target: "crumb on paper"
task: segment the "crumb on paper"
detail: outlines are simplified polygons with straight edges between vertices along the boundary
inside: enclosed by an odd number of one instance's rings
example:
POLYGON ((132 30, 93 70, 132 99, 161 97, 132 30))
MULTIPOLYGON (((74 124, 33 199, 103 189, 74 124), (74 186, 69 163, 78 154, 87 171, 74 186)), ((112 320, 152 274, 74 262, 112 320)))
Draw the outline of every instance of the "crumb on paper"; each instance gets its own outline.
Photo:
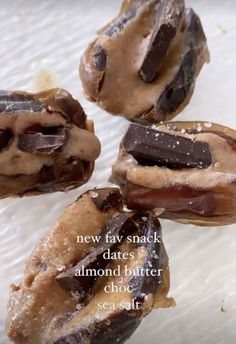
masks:
POLYGON ((52 88, 56 87, 55 84, 55 79, 51 71, 47 69, 41 69, 36 72, 34 79, 34 90, 37 92, 39 92, 51 89, 52 88))
POLYGON ((227 310, 226 310, 224 301, 222 301, 220 310, 222 311, 220 312, 226 313, 227 310))
POLYGON ((222 33, 227 33, 227 31, 222 25, 218 24, 217 26, 222 33))

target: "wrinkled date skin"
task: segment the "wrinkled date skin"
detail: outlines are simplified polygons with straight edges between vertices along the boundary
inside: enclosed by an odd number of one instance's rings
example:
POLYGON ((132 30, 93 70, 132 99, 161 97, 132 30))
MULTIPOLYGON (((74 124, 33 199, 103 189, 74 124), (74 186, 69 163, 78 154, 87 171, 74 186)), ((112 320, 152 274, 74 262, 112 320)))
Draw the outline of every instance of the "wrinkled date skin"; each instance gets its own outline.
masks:
POLYGON ((134 0, 130 1, 124 0, 118 16, 98 32, 96 39, 90 44, 82 56, 80 63, 80 74, 86 97, 110 113, 124 116, 134 121, 158 123, 173 118, 188 104, 194 89, 196 79, 204 63, 209 61, 209 53, 207 48, 206 39, 199 17, 192 9, 186 9, 184 0, 134 0))
POLYGON ((113 167, 112 181, 120 185, 124 193, 127 206, 131 209, 157 210, 161 217, 186 223, 208 226, 224 225, 236 222, 236 132, 232 129, 211 123, 199 122, 171 122, 150 128, 132 123, 121 143, 119 158, 113 167))
POLYGON ((145 316, 154 308, 167 307, 173 304, 171 300, 167 298, 169 287, 169 279, 168 258, 161 237, 161 228, 158 219, 150 212, 124 212, 122 198, 118 189, 112 188, 90 190, 82 195, 77 201, 67 208, 49 233, 40 241, 27 263, 23 280, 19 286, 11 286, 8 308, 7 333, 11 340, 18 344, 57 344, 68 343, 73 344, 86 343, 103 344, 123 343, 130 337, 145 316), (120 276, 113 274, 91 278, 85 276, 75 275, 75 269, 79 270, 83 264, 85 270, 92 268, 96 270, 109 268, 111 272, 120 265, 120 276), (135 267, 139 269, 154 269, 161 272, 154 276, 144 274, 124 275, 125 266, 131 269, 135 267), (109 250, 114 253, 120 252, 133 253, 133 259, 104 259, 101 254, 109 250), (94 236, 99 235, 100 239, 96 244, 91 241, 76 243, 76 237, 85 236, 94 236), (113 285, 129 288, 129 291, 105 293, 105 288, 113 285), (107 233, 122 239, 118 242, 108 243, 105 239, 107 233), (135 237, 136 241, 128 242, 128 236, 135 237), (101 307, 104 303, 113 307, 101 307), (137 307, 128 306, 134 302, 137 307), (148 241, 140 240, 149 237, 148 241))
POLYGON ((100 152, 100 144, 93 132, 93 124, 87 117, 79 103, 67 91, 60 89, 54 89, 36 94, 17 91, 0 91, 0 197, 42 193, 68 190, 84 184, 91 176, 95 160, 100 152))

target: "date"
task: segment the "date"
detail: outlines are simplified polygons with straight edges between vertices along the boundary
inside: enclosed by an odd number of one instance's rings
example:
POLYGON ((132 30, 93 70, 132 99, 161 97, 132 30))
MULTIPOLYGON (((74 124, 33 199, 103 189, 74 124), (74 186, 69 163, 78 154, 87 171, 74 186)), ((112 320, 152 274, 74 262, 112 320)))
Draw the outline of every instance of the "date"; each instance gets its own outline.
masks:
POLYGON ((111 180, 121 186, 128 208, 135 209, 155 210, 161 217, 182 222, 208 226, 236 223, 235 211, 236 185, 236 134, 234 130, 213 123, 195 122, 169 122, 152 128, 135 124, 131 124, 121 143, 120 153, 117 161, 114 165, 111 180))
POLYGON ((66 191, 84 184, 90 177, 93 171, 94 162, 100 153, 100 143, 93 131, 93 124, 88 119, 79 103, 66 91, 59 88, 35 94, 17 91, 0 91, 0 98, 0 178, 0 198, 16 195, 20 196, 57 191, 66 191))

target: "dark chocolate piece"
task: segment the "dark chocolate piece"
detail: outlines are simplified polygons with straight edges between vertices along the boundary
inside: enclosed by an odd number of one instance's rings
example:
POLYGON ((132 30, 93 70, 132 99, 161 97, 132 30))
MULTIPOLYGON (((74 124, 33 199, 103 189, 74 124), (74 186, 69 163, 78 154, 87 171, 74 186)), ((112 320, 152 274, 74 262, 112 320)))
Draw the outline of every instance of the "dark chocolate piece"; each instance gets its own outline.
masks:
POLYGON ((181 21, 183 17, 185 7, 184 0, 164 0, 159 6, 156 16, 153 30, 144 60, 141 67, 139 72, 142 79, 146 82, 152 82, 157 75, 169 51, 170 46, 172 42, 175 37, 180 25, 181 21))
POLYGON ((191 9, 187 9, 186 12, 185 24, 182 30, 186 31, 186 43, 189 48, 183 56, 180 66, 172 82, 167 85, 157 101, 156 109, 156 113, 158 113, 158 120, 164 120, 168 114, 177 111, 179 107, 184 101, 188 96, 195 82, 196 67, 197 57, 205 47, 206 38, 202 28, 200 20, 196 13, 191 9))
POLYGON ((0 93, 0 102, 29 102, 34 100, 34 98, 32 94, 28 93, 29 94, 18 92, 12 92, 5 90, 1 90, 0 93))
POLYGON ((18 148, 22 150, 23 151, 34 153, 41 153, 50 154, 54 152, 60 148, 65 144, 66 140, 66 129, 62 127, 57 127, 59 128, 52 128, 51 133, 49 129, 48 132, 50 133, 46 134, 41 132, 31 133, 25 133, 19 136, 18 144, 18 148))
MULTIPOLYGON (((57 106, 59 111, 62 112, 68 121, 74 124, 78 127, 84 129, 86 129, 86 115, 82 107, 79 102, 74 99, 73 98, 68 92, 66 96, 66 98, 64 94, 56 93, 50 95, 47 100, 48 105, 50 105, 53 107, 57 106)), ((50 112, 48 108, 46 109, 50 112)))
POLYGON ((7 147, 9 143, 13 137, 14 136, 11 130, 9 129, 0 129, 0 151, 7 147))
POLYGON ((105 34, 110 37, 120 32, 125 26, 129 21, 135 17, 137 12, 137 8, 135 7, 130 10, 126 12, 120 17, 106 30, 105 34))
MULTIPOLYGON (((148 242, 142 243, 138 246, 143 246, 147 249, 147 254, 143 261, 142 267, 147 271, 149 269, 154 269, 156 270, 161 269, 161 258, 160 260, 162 244, 161 237, 161 227, 158 219, 151 214, 152 213, 145 213, 137 214, 133 216, 133 220, 137 226, 138 230, 137 235, 141 237, 145 237, 152 238, 151 243, 148 242), (156 240, 157 237, 160 240, 156 240)), ((154 279, 153 276, 133 276, 130 282, 133 294, 136 298, 140 300, 144 294, 147 295, 151 293, 154 293, 158 286, 161 282, 161 278, 162 277, 158 276, 154 279)))
POLYGON ((204 48, 206 44, 206 37, 199 17, 192 8, 186 9, 186 13, 185 24, 184 28, 188 34, 188 43, 190 47, 196 50, 196 53, 200 53, 204 48))
POLYGON ((126 151, 133 156, 139 163, 147 165, 157 165, 166 166, 170 168, 208 168, 212 163, 212 158, 208 143, 199 142, 180 136, 163 132, 135 124, 131 124, 123 140, 123 145, 126 151))
POLYGON ((22 94, 17 95, 17 94, 12 93, 5 92, 7 93, 1 93, 0 96, 0 113, 5 112, 9 113, 10 112, 14 113, 17 112, 25 112, 27 111, 40 112, 43 110, 44 106, 41 102, 37 101, 35 101, 29 94, 29 96, 22 94))
POLYGON ((119 311, 115 312, 103 321, 100 321, 89 323, 87 327, 79 327, 74 329, 71 333, 67 333, 59 338, 52 341, 48 341, 47 344, 73 344, 86 343, 89 339, 89 343, 94 344, 110 344, 117 343, 122 344, 126 342, 134 332, 137 328, 141 322, 142 318, 138 316, 137 312, 124 310, 119 311))
POLYGON ((158 114, 160 120, 166 118, 167 115, 172 112, 175 112, 188 95, 190 91, 191 87, 194 82, 195 71, 195 67, 196 57, 191 49, 184 57, 179 69, 173 80, 170 84, 166 86, 164 90, 160 96, 157 102, 156 110, 158 114))
POLYGON ((128 215, 124 213, 117 213, 113 215, 112 219, 108 221, 102 231, 100 241, 94 249, 82 260, 75 266, 63 272, 56 277, 56 281, 64 288, 68 290, 75 290, 81 293, 88 292, 95 282, 98 276, 76 276, 76 272, 88 269, 103 269, 108 264, 108 260, 104 259, 103 255, 108 249, 112 252, 116 249, 119 243, 118 239, 115 243, 106 242, 106 235, 109 231, 114 237, 128 235, 135 227, 134 223, 128 215))
POLYGON ((97 68, 101 71, 103 71, 105 69, 107 61, 107 56, 105 50, 101 47, 97 45, 95 45, 93 49, 94 55, 94 60, 97 68))
POLYGON ((96 189, 92 192, 91 197, 97 208, 103 212, 106 212, 111 208, 117 209, 117 211, 122 211, 123 207, 123 200, 121 195, 118 189, 114 188, 106 188, 104 189, 99 189, 99 192, 96 192, 96 189))

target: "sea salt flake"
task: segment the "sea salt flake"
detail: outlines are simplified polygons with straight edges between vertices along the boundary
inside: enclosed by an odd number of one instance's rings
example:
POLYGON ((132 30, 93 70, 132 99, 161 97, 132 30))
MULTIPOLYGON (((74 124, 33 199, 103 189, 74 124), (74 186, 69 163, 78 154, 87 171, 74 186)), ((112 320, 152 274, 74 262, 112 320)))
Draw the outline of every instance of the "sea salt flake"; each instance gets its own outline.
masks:
POLYGON ((210 122, 205 122, 204 125, 205 127, 210 128, 212 127, 212 123, 210 122))
POLYGON ((99 195, 97 192, 91 191, 90 190, 89 194, 91 198, 97 198, 99 195))

